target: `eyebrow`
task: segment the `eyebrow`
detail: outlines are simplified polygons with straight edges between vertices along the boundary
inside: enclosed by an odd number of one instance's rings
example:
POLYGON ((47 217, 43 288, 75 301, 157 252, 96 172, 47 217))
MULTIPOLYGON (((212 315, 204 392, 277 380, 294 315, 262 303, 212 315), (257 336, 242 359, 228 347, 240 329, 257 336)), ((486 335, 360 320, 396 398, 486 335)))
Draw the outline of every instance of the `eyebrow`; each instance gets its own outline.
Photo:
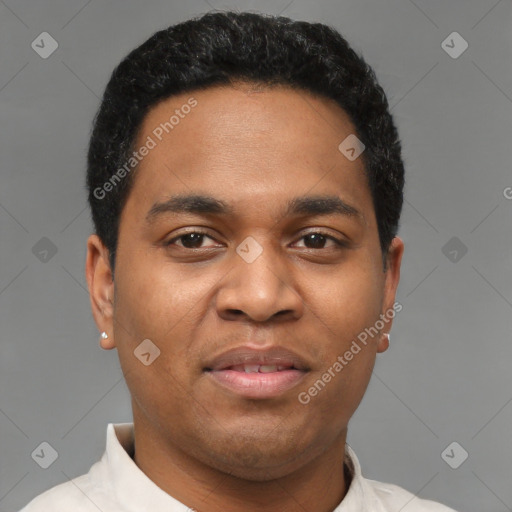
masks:
MULTIPOLYGON (((207 195, 190 194, 192 195, 178 195, 172 196, 165 201, 156 203, 151 207, 146 216, 146 222, 151 223, 155 221, 157 217, 165 213, 185 213, 219 215, 233 215, 234 211, 232 207, 222 200, 207 195)), ((303 215, 307 216, 322 215, 339 215, 364 219, 363 214, 355 207, 347 203, 337 196, 303 196, 294 198, 288 202, 284 216, 292 216, 303 215)))

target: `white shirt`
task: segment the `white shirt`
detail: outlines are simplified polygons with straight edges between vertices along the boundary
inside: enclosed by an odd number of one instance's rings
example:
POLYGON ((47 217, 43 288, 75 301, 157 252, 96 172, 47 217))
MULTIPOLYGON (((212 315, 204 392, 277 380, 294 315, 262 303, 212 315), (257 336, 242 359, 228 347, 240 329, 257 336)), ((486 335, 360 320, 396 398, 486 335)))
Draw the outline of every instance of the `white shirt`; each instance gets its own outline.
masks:
MULTIPOLYGON (((107 427, 106 449, 101 459, 92 466, 88 473, 56 486, 36 497, 21 512, 108 512, 190 512, 189 508, 162 490, 141 471, 130 456, 134 448, 133 423, 114 424, 110 423, 107 427)), ((352 473, 352 479, 346 496, 333 512, 456 512, 436 502, 419 499, 400 487, 366 479, 362 476, 359 462, 353 450, 346 445, 346 461, 352 473)))

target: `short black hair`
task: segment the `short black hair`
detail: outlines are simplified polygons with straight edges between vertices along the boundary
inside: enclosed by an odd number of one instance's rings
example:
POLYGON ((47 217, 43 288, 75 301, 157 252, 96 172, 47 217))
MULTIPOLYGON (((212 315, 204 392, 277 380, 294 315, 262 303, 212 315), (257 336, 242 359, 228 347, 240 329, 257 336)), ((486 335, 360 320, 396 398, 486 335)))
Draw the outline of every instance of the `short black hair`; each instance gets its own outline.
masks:
POLYGON ((116 181, 111 180, 132 156, 138 132, 149 109, 170 96, 220 85, 231 85, 237 82, 246 82, 264 86, 283 85, 335 100, 348 115, 356 129, 357 136, 366 147, 362 155, 377 220, 380 244, 384 258, 397 231, 403 201, 404 167, 401 155, 401 146, 385 94, 372 69, 350 46, 337 30, 324 24, 292 20, 254 12, 210 12, 159 31, 127 55, 113 71, 94 121, 87 158, 87 177, 88 197, 96 233, 109 251, 110 265, 114 271, 120 216, 132 184, 134 173, 118 173, 116 181))

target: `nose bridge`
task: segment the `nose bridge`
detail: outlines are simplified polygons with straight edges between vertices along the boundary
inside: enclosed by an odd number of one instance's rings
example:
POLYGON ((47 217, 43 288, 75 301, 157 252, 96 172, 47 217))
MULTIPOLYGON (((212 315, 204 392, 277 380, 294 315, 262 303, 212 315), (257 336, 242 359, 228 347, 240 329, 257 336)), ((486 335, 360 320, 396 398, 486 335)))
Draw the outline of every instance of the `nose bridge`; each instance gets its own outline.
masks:
POLYGON ((260 237, 259 241, 252 237, 247 237, 237 248, 232 258, 232 270, 227 274, 225 283, 218 292, 217 305, 220 314, 243 313, 254 320, 263 321, 279 313, 286 312, 293 316, 300 315, 302 303, 298 294, 294 287, 293 277, 289 268, 279 250, 273 247, 268 239, 265 243, 260 237))

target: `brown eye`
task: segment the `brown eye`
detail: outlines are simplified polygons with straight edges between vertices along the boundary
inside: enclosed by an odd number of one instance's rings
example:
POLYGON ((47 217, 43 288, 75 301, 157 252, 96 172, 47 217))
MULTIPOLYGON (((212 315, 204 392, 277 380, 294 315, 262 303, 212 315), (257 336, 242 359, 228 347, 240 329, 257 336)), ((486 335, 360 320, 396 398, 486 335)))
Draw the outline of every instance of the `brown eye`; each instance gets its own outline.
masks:
POLYGON ((170 246, 177 245, 177 247, 181 247, 187 249, 198 249, 202 248, 202 244, 205 238, 213 240, 207 233, 199 231, 192 231, 194 232, 185 233, 174 238, 166 243, 166 246, 170 246), (175 241, 181 241, 181 244, 176 244, 175 241))
POLYGON ((307 240, 306 246, 309 242, 309 247, 307 248, 312 248, 316 249, 323 248, 327 240, 328 239, 324 236, 318 233, 312 233, 303 237, 306 242, 307 240))
POLYGON ((327 242, 330 241, 334 243, 336 247, 343 247, 346 245, 342 241, 335 238, 334 237, 321 232, 312 232, 302 236, 300 240, 304 240, 304 246, 309 249, 324 249, 327 242))
POLYGON ((182 240, 182 245, 187 248, 196 248, 200 247, 205 235, 204 234, 196 233, 188 233, 190 234, 183 235, 179 238, 182 240))

